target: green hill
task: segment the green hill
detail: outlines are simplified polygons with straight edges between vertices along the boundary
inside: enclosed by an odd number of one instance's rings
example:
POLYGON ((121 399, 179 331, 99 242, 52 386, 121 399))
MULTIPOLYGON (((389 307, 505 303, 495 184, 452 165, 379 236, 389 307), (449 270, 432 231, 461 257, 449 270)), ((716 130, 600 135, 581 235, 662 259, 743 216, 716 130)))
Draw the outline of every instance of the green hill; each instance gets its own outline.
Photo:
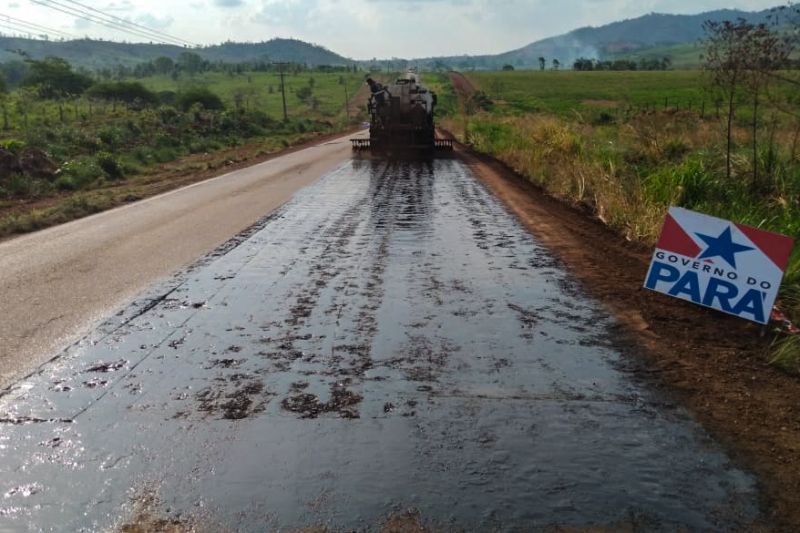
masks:
POLYGON ((497 69, 508 63, 517 68, 538 68, 540 56, 550 62, 557 58, 562 65, 569 67, 576 58, 583 57, 593 59, 614 59, 622 57, 657 57, 670 56, 675 66, 689 67, 697 65, 696 43, 704 36, 703 23, 708 20, 734 20, 741 18, 754 22, 765 22, 770 11, 749 12, 738 10, 716 10, 693 15, 675 15, 654 13, 601 26, 580 28, 563 35, 543 39, 511 51, 494 55, 429 58, 419 61, 422 66, 429 67, 444 66, 463 69, 473 68, 497 69))
POLYGON ((210 61, 238 62, 260 60, 291 62, 312 65, 346 65, 354 62, 323 47, 292 39, 275 39, 258 43, 239 43, 229 42, 218 45, 195 48, 186 48, 170 45, 139 43, 125 43, 84 39, 65 41, 48 41, 8 37, 0 37, 0 63, 20 57, 11 51, 19 50, 23 51, 35 59, 51 56, 63 57, 75 65, 93 69, 112 66, 120 64, 129 66, 164 56, 176 59, 182 52, 191 51, 210 61))

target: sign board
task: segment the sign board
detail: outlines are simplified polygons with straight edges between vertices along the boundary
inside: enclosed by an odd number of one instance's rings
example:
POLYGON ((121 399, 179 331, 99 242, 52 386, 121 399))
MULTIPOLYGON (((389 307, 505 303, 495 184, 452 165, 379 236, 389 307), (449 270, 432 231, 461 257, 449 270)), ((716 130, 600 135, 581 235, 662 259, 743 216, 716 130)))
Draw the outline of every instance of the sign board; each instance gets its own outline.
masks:
POLYGON ((668 213, 644 284, 645 288, 763 324, 768 322, 793 245, 792 238, 673 206, 668 213))

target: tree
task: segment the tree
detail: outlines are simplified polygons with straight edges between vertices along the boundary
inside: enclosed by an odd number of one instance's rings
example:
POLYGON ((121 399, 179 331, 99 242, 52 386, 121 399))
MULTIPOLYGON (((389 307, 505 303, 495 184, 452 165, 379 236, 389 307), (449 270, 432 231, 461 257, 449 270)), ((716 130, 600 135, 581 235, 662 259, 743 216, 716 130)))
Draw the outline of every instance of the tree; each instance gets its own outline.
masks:
POLYGON ((180 67, 191 75, 201 72, 205 66, 205 61, 198 54, 191 52, 182 52, 179 57, 178 62, 180 67))
POLYGON ((743 52, 745 36, 753 26, 742 18, 736 22, 726 21, 706 21, 703 26, 706 33, 705 45, 706 49, 704 68, 710 73, 712 85, 722 91, 727 104, 726 145, 726 176, 729 180, 731 176, 732 128, 735 114, 736 96, 742 82, 746 65, 743 52))
POLYGON ((13 60, 0 64, 0 72, 5 79, 8 86, 13 87, 17 86, 21 83, 28 71, 28 66, 24 61, 18 60, 13 60))
POLYGON ((560 66, 560 61, 557 59, 553 59, 552 62, 552 66, 553 70, 559 70, 560 66))
POLYGON ((546 67, 546 61, 545 57, 541 56, 538 58, 539 66, 541 71, 544 71, 546 67))
POLYGON ((505 71, 514 71, 515 69, 516 68, 512 65, 510 64, 506 64, 502 66, 502 70, 505 71))
POLYGON ((102 82, 94 85, 87 91, 87 95, 92 97, 110 101, 117 101, 122 102, 130 106, 137 103, 144 104, 155 104, 159 102, 158 95, 148 89, 138 82, 102 82))
POLYGON ((23 81, 23 86, 35 88, 41 98, 55 99, 81 95, 94 83, 90 77, 73 71, 71 66, 66 60, 56 57, 48 57, 43 60, 28 60, 29 70, 23 81))
POLYGON ((753 107, 754 185, 757 178, 757 128, 759 95, 768 82, 770 72, 784 65, 790 51, 789 47, 782 45, 781 39, 770 31, 764 24, 755 25, 739 18, 736 22, 726 21, 708 21, 703 25, 706 32, 705 44, 706 48, 704 68, 710 73, 712 85, 722 92, 727 106, 726 129, 726 177, 730 179, 732 172, 731 157, 733 146, 732 132, 736 108, 736 97, 743 90, 747 90, 753 98, 753 107))
POLYGON ((156 58, 153 62, 154 67, 156 72, 160 74, 168 74, 172 72, 175 66, 174 62, 171 58, 164 56, 156 58))
POLYGON ((296 95, 298 99, 302 102, 307 103, 309 102, 313 94, 313 90, 311 86, 303 86, 296 90, 296 95))
POLYGON ((6 90, 5 79, 0 73, 0 112, 2 112, 2 120, 3 118, 2 128, 5 130, 9 129, 8 104, 8 96, 6 90))
POLYGON ((178 95, 178 103, 183 111, 189 111, 193 105, 198 104, 207 110, 219 110, 224 109, 224 105, 220 97, 208 89, 203 87, 197 87, 186 90, 178 95))
POLYGON ((744 85, 752 100, 752 134, 753 166, 752 187, 756 187, 758 183, 758 135, 759 105, 762 97, 767 91, 773 80, 772 73, 784 67, 789 58, 790 50, 785 44, 781 36, 775 33, 763 24, 760 24, 752 27, 746 36, 745 49, 747 53, 744 85))

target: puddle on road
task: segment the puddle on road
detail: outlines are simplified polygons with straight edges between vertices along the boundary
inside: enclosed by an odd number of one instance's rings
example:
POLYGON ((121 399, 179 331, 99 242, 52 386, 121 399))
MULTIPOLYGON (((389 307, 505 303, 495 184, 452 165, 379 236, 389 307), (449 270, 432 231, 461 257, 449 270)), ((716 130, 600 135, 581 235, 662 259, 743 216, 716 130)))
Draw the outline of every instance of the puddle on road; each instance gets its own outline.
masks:
POLYGON ((755 479, 736 467, 687 414, 627 375, 613 335, 614 325, 552 258, 455 159, 424 163, 350 162, 298 194, 291 203, 113 318, 34 376, 14 385, 0 400, 0 530, 104 530, 135 515, 129 496, 144 487, 157 487, 166 525, 199 515, 223 531, 382 529, 387 517, 414 508, 432 530, 548 530, 557 525, 577 530, 632 524, 631 531, 728 530, 744 527, 757 516, 755 479))

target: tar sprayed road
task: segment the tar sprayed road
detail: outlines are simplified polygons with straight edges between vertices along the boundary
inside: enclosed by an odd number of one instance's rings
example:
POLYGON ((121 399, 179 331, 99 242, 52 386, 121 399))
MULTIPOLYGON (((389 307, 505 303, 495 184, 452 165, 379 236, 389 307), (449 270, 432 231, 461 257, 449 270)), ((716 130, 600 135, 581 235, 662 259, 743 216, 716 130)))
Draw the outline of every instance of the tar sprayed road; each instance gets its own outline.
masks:
POLYGON ((559 264, 457 160, 401 163, 351 160, 298 194, 292 201, 186 271, 152 290, 34 375, 13 385, 0 400, 0 530, 88 531, 112 529, 130 521, 138 500, 152 498, 164 518, 198 525, 209 530, 261 531, 324 525, 334 530, 371 529, 397 510, 415 508, 426 523, 440 530, 534 530, 552 525, 626 527, 647 530, 732 530, 758 518, 756 481, 737 467, 684 411, 633 378, 622 355, 614 321, 586 296, 559 264))

